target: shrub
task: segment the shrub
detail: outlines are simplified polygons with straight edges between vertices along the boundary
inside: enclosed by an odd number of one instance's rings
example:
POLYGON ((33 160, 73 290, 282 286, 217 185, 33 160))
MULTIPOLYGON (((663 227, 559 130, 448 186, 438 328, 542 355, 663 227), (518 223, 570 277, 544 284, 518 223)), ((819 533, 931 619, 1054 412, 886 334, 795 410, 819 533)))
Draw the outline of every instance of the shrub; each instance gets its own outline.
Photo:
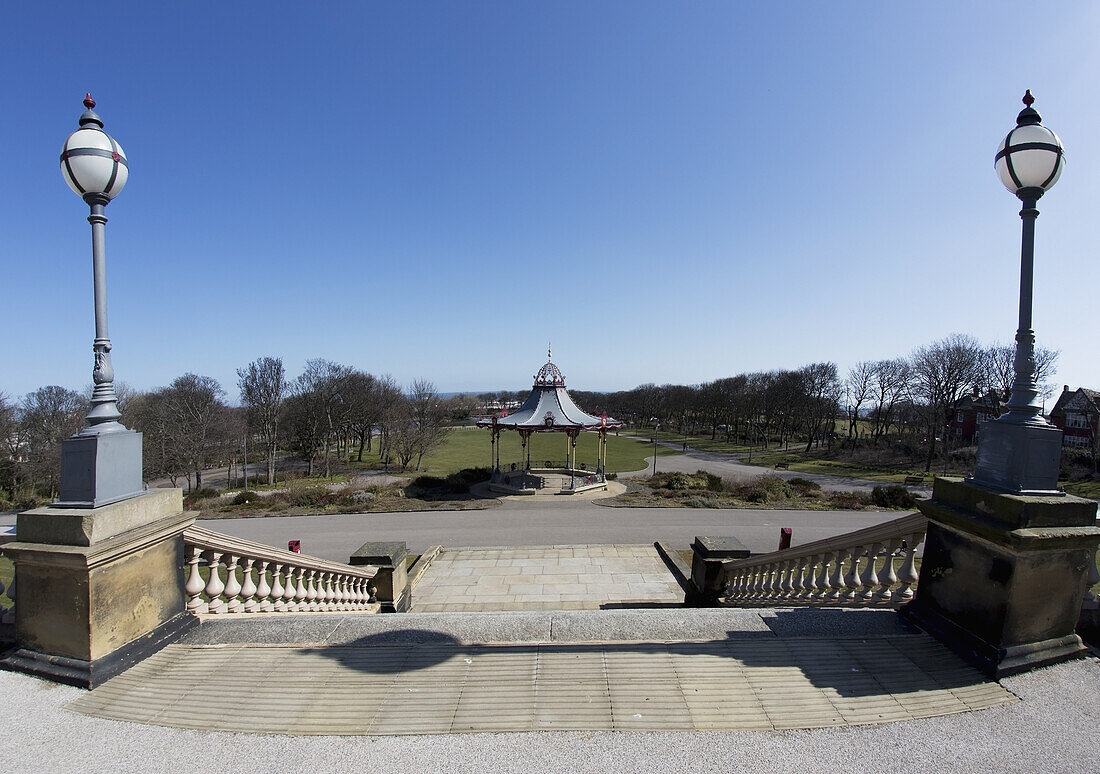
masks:
POLYGON ((618 474, 616 473, 611 473, 607 474, 606 479, 610 481, 614 481, 618 479, 618 474))
POLYGON ((886 508, 897 508, 901 509, 912 508, 917 500, 905 487, 898 485, 891 485, 889 486, 876 486, 872 491, 871 498, 876 506, 886 508))
POLYGON ((670 490, 677 491, 681 491, 692 488, 692 481, 690 477, 683 473, 677 472, 669 475, 663 486, 670 490))
POLYGON ((724 483, 720 475, 719 476, 705 471, 706 483, 706 487, 708 491, 716 492, 720 492, 724 491, 724 483))
POLYGON ((718 498, 701 495, 693 495, 686 499, 684 503, 687 507, 698 508, 722 508, 723 504, 718 498))
POLYGON ((218 491, 209 487, 204 487, 190 492, 186 495, 193 500, 209 498, 218 496, 218 491))
POLYGON ((842 509, 861 510, 869 506, 872 501, 870 495, 865 493, 848 491, 850 492, 834 492, 829 495, 829 502, 835 508, 842 509))
POLYGON ((249 504, 252 499, 260 497, 253 492, 240 491, 232 500, 232 504, 237 506, 249 504))
POLYGON ((817 482, 799 477, 787 480, 789 485, 795 492, 801 496, 806 496, 812 493, 819 493, 822 487, 817 482))

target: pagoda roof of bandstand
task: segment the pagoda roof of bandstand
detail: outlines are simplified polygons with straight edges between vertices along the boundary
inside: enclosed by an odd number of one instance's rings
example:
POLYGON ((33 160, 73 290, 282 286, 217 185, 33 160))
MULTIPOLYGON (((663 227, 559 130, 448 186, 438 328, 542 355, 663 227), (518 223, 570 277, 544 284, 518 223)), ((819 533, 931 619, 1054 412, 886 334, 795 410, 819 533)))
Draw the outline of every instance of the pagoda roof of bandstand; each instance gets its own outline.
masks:
POLYGON ((566 389, 564 376, 551 359, 551 354, 548 350, 548 360, 535 376, 531 393, 518 409, 500 416, 485 417, 478 419, 477 426, 533 432, 564 432, 586 430, 597 430, 622 427, 623 423, 606 415, 595 416, 584 411, 576 405, 566 389))

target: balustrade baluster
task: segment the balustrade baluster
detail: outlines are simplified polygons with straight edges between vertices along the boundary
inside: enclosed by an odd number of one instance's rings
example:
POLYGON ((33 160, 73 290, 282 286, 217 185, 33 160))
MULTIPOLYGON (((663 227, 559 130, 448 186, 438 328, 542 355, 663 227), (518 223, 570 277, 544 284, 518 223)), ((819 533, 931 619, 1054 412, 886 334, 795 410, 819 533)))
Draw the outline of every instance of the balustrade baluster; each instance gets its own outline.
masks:
POLYGON ((843 572, 842 571, 844 561, 848 556, 850 552, 846 549, 839 549, 835 554, 835 560, 833 572, 828 581, 829 592, 825 595, 825 600, 829 602, 835 602, 839 600, 844 586, 843 572))
POLYGON ((272 581, 271 600, 272 610, 278 612, 283 612, 287 610, 285 595, 285 590, 281 578, 283 565, 280 563, 275 563, 272 573, 272 581))
POLYGON ((256 593, 256 612, 271 612, 274 608, 270 598, 272 592, 272 588, 269 584, 267 578, 267 569, 270 563, 267 561, 260 560, 258 572, 258 578, 259 582, 256 593))
POLYGON ((323 590, 323 610, 328 611, 333 611, 337 609, 336 597, 333 585, 333 572, 326 571, 321 574, 321 586, 323 590))
POLYGON ((771 572, 771 578, 768 587, 768 599, 778 599, 783 596, 782 581, 782 562, 772 562, 768 567, 769 572, 771 572))
POLYGON ((863 554, 863 546, 857 544, 850 553, 850 564, 848 572, 844 580, 845 591, 841 595, 840 602, 852 602, 856 597, 860 584, 859 562, 863 554))
POLYGON ((803 591, 799 596, 799 600, 805 601, 811 599, 815 593, 817 588, 816 581, 816 570, 820 555, 811 555, 808 562, 806 572, 803 578, 803 591))
POLYGON ((242 602, 241 611, 250 613, 258 610, 259 605, 255 597, 257 591, 257 587, 253 580, 252 572, 255 559, 246 556, 243 560, 242 570, 243 580, 240 596, 242 602))
POLYGON ((208 564, 209 576, 205 591, 208 601, 208 612, 216 614, 226 612, 226 603, 220 598, 225 586, 221 578, 219 569, 222 553, 217 551, 209 551, 208 556, 208 564))
POLYGON ((792 591, 790 597, 791 600, 798 599, 805 591, 805 570, 811 558, 807 556, 798 558, 794 576, 791 583, 792 591))
POLYGON ((865 590, 857 597, 864 601, 871 600, 875 594, 875 587, 877 583, 877 574, 875 566, 877 558, 883 547, 882 541, 874 542, 868 552, 868 562, 861 580, 865 590))
POLYGON ((242 588, 241 584, 237 578, 238 556, 234 554, 230 554, 229 559, 226 564, 227 572, 227 576, 224 593, 226 598, 226 612, 231 613, 236 613, 241 612, 243 606, 239 596, 242 588))
POLYGON ((312 612, 318 611, 318 596, 317 589, 314 582, 316 571, 309 568, 306 572, 307 585, 306 588, 306 603, 303 609, 312 612))
POLYGON ((785 600, 790 598, 791 590, 791 583, 792 567, 794 564, 794 560, 786 560, 781 563, 782 571, 782 579, 780 585, 780 598, 785 600))
POLYGON ((186 604, 186 610, 194 614, 200 614, 208 612, 210 606, 201 598, 206 585, 201 577, 199 566, 202 556, 202 549, 193 545, 187 547, 187 558, 186 562, 189 567, 188 574, 184 589, 189 598, 186 604))
POLYGON ((295 588, 293 592, 293 606, 292 610, 296 612, 305 612, 309 610, 308 595, 307 587, 304 578, 306 571, 303 567, 295 568, 294 576, 295 588))
POLYGON ((829 587, 829 566, 835 562, 836 552, 827 552, 823 554, 819 574, 816 580, 816 590, 812 597, 813 601, 818 602, 822 601, 826 598, 829 587))
POLYGON ((337 611, 345 611, 345 600, 342 588, 343 578, 342 574, 332 573, 330 577, 331 591, 331 609, 337 611))
POLYGON ((873 597, 874 601, 889 602, 893 596, 892 588, 898 580, 894 567, 894 554, 900 548, 901 538, 894 538, 887 542, 884 563, 877 576, 879 588, 873 597))
POLYGON ((919 577, 915 565, 915 557, 917 548, 924 538, 923 533, 915 533, 907 537, 904 548, 905 558, 899 573, 900 588, 894 593, 895 598, 903 600, 909 600, 913 598, 915 593, 913 587, 918 581, 919 577))

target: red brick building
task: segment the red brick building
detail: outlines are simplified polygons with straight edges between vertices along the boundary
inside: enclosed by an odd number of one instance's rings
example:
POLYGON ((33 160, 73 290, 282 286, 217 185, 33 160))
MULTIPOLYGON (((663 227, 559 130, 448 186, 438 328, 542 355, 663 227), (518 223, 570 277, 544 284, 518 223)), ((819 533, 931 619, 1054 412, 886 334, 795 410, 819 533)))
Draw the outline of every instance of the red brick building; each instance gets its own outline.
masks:
POLYGON ((953 446, 976 444, 979 428, 979 423, 996 418, 1002 413, 1002 405, 995 392, 991 391, 982 396, 976 388, 972 393, 961 398, 956 402, 954 412, 950 422, 950 441, 953 446))
POLYGON ((1049 416, 1051 422, 1063 430, 1063 446, 1089 448, 1095 443, 1100 425, 1100 392, 1084 388, 1072 390, 1066 384, 1049 416))

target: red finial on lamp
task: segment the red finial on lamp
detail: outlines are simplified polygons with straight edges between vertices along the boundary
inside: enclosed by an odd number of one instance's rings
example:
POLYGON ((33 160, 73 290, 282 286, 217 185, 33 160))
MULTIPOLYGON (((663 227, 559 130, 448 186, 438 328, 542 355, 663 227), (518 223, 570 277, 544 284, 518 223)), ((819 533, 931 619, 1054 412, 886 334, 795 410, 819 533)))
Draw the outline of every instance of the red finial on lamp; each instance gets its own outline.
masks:
POLYGON ((96 104, 90 93, 86 93, 86 95, 83 101, 84 106, 89 110, 93 110, 96 104))
POLYGON ((1031 107, 1035 100, 1029 89, 1027 89, 1022 101, 1027 107, 1031 107))

